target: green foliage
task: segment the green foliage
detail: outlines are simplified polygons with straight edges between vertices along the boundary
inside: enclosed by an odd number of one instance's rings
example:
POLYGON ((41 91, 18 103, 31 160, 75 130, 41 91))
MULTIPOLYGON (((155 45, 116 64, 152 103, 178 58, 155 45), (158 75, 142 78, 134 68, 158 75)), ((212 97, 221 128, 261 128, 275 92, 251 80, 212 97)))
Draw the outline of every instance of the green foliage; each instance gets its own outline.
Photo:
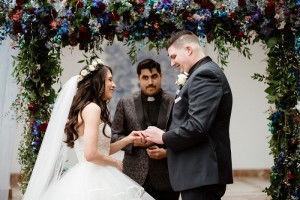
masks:
POLYGON ((12 106, 16 113, 16 118, 18 122, 23 122, 24 126, 23 138, 20 144, 19 151, 19 155, 18 159, 21 166, 21 176, 22 178, 20 184, 23 193, 25 192, 38 152, 42 140, 45 132, 39 128, 35 134, 33 124, 37 121, 46 126, 49 120, 51 111, 50 105, 54 103, 56 96, 56 92, 52 87, 54 83, 58 82, 62 71, 60 60, 60 53, 58 48, 56 51, 47 49, 44 45, 45 41, 33 37, 28 43, 24 43, 20 53, 15 58, 15 64, 13 74, 21 88, 20 92, 17 97, 12 106))
POLYGON ((297 104, 297 99, 299 96, 299 60, 296 55, 292 45, 290 45, 293 41, 287 34, 283 34, 278 38, 273 37, 266 41, 269 49, 268 58, 267 77, 257 75, 256 77, 265 78, 268 84, 268 86, 265 91, 268 94, 267 97, 269 103, 276 106, 274 109, 270 111, 269 123, 270 131, 272 134, 269 142, 271 153, 274 158, 274 165, 270 177, 270 186, 264 190, 273 199, 296 199, 300 185, 300 172, 299 168, 300 158, 299 154, 300 150, 299 146, 300 138, 299 111, 295 107, 297 104))
POLYGON ((226 23, 215 23, 210 34, 209 40, 213 41, 215 46, 214 50, 217 50, 218 54, 218 60, 222 67, 223 66, 227 66, 228 62, 227 60, 230 53, 233 49, 232 47, 236 48, 242 54, 249 59, 250 59, 251 54, 249 48, 246 46, 250 43, 250 39, 246 37, 239 37, 235 35, 233 35, 230 31, 230 29, 226 23))

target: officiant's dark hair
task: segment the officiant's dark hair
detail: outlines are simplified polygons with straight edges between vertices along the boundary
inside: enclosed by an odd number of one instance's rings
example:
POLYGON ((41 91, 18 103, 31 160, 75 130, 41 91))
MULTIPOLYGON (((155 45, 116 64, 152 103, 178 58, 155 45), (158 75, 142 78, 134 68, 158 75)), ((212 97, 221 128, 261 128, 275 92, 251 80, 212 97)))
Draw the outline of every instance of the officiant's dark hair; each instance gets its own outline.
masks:
POLYGON ((150 73, 151 72, 153 71, 151 70, 155 68, 159 74, 160 72, 161 74, 161 68, 160 64, 152 59, 146 59, 142 61, 137 65, 137 73, 139 77, 141 74, 141 70, 144 69, 149 69, 150 73))
MULTIPOLYGON (((74 148, 74 141, 78 139, 79 136, 77 130, 85 122, 78 123, 78 114, 83 120, 82 113, 83 110, 89 103, 94 102, 99 106, 101 110, 101 116, 99 116, 102 122, 104 122, 105 126, 107 125, 111 126, 110 113, 107 105, 110 100, 103 100, 103 96, 105 92, 105 82, 107 75, 108 70, 112 73, 112 69, 106 65, 102 65, 102 66, 98 68, 89 75, 82 80, 78 82, 78 88, 72 102, 68 117, 68 120, 65 127, 65 133, 67 136, 66 140, 67 146, 74 148)), ((88 67, 89 66, 85 66, 80 72, 88 67)), ((104 131, 105 127, 103 130, 103 134, 107 136, 104 131)))

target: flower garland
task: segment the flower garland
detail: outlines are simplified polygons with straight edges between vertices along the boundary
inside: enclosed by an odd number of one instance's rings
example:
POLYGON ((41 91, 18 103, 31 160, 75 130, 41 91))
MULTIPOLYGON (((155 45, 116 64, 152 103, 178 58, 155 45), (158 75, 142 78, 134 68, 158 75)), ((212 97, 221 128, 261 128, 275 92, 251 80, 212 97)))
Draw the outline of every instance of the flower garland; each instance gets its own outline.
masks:
MULTIPOLYGON (((298 168, 300 164, 299 143, 300 138, 299 111, 295 109, 300 92, 300 71, 299 67, 300 51, 300 0, 289 0, 285 1, 265 0, 252 1, 242 0, 223 1, 203 0, 118 0, 111 1, 101 0, 58 0, 54 2, 49 0, 5 0, 0 2, 0 44, 8 35, 14 42, 12 46, 20 49, 20 54, 15 58, 16 62, 13 74, 21 88, 20 92, 13 106, 17 113, 17 118, 25 121, 24 136, 20 146, 19 160, 21 165, 21 186, 23 193, 27 186, 43 135, 42 124, 46 124, 49 119, 52 104, 56 98, 56 93, 52 86, 59 79, 62 70, 60 64, 60 48, 67 46, 78 47, 82 50, 86 51, 102 50, 102 42, 106 40, 113 44, 114 38, 125 43, 129 48, 128 56, 135 63, 138 49, 142 48, 147 44, 150 50, 156 48, 158 52, 165 47, 166 42, 173 32, 184 29, 192 31, 198 36, 202 44, 213 42, 218 53, 218 60, 222 66, 226 66, 230 51, 235 48, 245 56, 249 58, 251 54, 247 45, 260 41, 265 45, 268 57, 266 75, 254 74, 252 78, 265 82, 268 86, 266 90, 268 102, 273 106, 270 112, 270 151, 274 158, 274 164, 270 178, 271 185, 264 191, 274 199, 299 199, 300 175, 298 168)), ((181 80, 177 83, 182 86, 181 80)), ((81 77, 84 78, 88 72, 81 77)))

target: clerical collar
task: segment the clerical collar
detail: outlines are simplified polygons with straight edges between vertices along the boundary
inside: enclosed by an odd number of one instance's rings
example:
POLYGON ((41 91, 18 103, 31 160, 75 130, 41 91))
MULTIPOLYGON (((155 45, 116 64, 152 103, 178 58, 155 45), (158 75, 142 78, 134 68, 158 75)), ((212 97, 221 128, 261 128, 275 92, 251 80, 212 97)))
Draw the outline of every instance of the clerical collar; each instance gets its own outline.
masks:
POLYGON ((152 97, 148 96, 147 99, 147 101, 151 101, 149 102, 154 101, 155 101, 155 97, 152 97))
POLYGON ((162 97, 162 90, 160 90, 156 95, 152 96, 146 96, 145 94, 141 93, 142 94, 142 98, 144 101, 151 102, 156 101, 160 101, 162 97))

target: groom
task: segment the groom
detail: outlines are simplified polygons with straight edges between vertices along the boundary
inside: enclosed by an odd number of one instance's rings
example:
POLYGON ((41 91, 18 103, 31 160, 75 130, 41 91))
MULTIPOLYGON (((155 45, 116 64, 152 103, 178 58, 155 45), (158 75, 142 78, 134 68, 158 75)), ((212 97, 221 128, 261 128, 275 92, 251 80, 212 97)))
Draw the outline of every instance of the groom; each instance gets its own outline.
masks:
POLYGON ((182 74, 180 80, 176 82, 182 86, 174 102, 172 113, 169 120, 166 132, 154 126, 149 126, 144 133, 146 141, 150 141, 167 146, 168 158, 168 165, 171 183, 174 190, 181 192, 182 200, 220 200, 224 194, 226 189, 226 184, 233 183, 229 129, 232 106, 232 95, 230 87, 226 77, 217 64, 212 61, 210 57, 204 55, 198 38, 192 32, 186 31, 181 31, 176 34, 168 41, 167 46, 168 53, 171 60, 171 65, 179 68, 182 74), (182 78, 183 74, 188 74, 186 83, 182 78))

